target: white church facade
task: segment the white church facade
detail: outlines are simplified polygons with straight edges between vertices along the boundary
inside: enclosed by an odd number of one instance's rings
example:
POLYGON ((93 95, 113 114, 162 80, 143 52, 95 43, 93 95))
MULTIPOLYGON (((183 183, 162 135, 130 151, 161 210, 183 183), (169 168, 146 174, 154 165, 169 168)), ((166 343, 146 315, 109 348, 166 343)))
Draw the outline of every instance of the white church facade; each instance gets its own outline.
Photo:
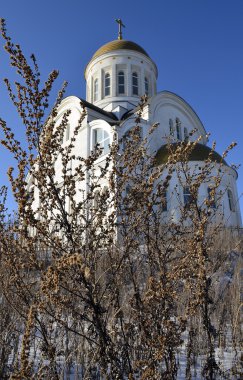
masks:
MULTIPOLYGON (((144 49, 136 43, 122 39, 120 31, 118 39, 110 42, 101 47, 96 51, 85 69, 86 89, 86 101, 74 96, 70 96, 64 99, 59 107, 56 123, 60 123, 65 112, 70 111, 69 123, 65 132, 63 145, 68 144, 82 112, 81 101, 86 110, 86 115, 75 141, 74 154, 85 157, 89 156, 97 142, 103 149, 99 162, 104 160, 109 150, 109 145, 115 138, 121 139, 135 124, 137 109, 141 96, 146 95, 147 100, 143 110, 141 121, 141 134, 143 138, 148 134, 149 130, 154 123, 159 123, 151 138, 149 148, 150 153, 156 156, 158 165, 165 163, 168 153, 166 148, 168 141, 175 145, 182 141, 196 140, 201 136, 200 143, 196 144, 195 148, 189 157, 189 165, 192 170, 199 170, 212 150, 207 145, 207 137, 205 129, 199 118, 187 102, 177 95, 168 91, 157 92, 157 83, 158 70, 156 65, 144 49), (195 130, 192 135, 189 133, 195 130)), ((215 207, 224 227, 241 227, 241 220, 236 183, 237 177, 237 171, 228 165, 217 152, 213 152, 213 158, 216 172, 220 166, 223 172, 222 179, 215 198, 215 207)), ((180 185, 175 175, 171 179, 167 192, 167 201, 165 212, 176 221, 179 217, 178 192, 182 202, 186 202, 188 189, 180 185), (175 187, 178 189, 177 196, 173 196, 175 187)), ((207 182, 199 188, 198 201, 202 203, 209 195, 210 188, 207 182)), ((57 165, 57 178, 62 176, 58 171, 58 162, 57 165)), ((28 187, 32 186, 30 177, 28 187)))

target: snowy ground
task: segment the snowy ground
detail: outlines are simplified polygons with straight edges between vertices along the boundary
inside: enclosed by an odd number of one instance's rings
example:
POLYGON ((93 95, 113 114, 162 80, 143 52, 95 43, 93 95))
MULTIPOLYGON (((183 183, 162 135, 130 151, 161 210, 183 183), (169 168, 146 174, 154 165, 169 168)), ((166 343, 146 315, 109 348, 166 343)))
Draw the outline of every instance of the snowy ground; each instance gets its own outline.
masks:
MULTIPOLYGON (((235 353, 232 348, 228 348, 228 349, 224 351, 220 350, 216 350, 216 359, 219 364, 220 362, 220 367, 228 376, 228 380, 242 380, 243 377, 235 376, 231 375, 231 369, 235 359, 235 353)), ((83 378, 82 366, 77 364, 68 370, 64 370, 64 357, 58 356, 57 363, 60 367, 60 380, 82 380, 83 378)), ((186 346, 187 342, 185 338, 184 343, 177 358, 179 366, 177 380, 185 380, 186 364, 186 346)), ((192 380, 203 380, 200 372, 203 366, 205 359, 201 355, 193 366, 192 373, 192 380)), ((37 360, 38 354, 37 355, 38 348, 36 347, 31 349, 31 355, 34 360, 37 360)), ((9 358, 9 365, 11 369, 14 358, 13 353, 9 358)), ((95 380, 103 380, 98 374, 96 378, 94 377, 95 380)), ((49 362, 46 361, 42 364, 46 364, 48 366, 49 362)), ((216 379, 221 379, 221 376, 216 379)))

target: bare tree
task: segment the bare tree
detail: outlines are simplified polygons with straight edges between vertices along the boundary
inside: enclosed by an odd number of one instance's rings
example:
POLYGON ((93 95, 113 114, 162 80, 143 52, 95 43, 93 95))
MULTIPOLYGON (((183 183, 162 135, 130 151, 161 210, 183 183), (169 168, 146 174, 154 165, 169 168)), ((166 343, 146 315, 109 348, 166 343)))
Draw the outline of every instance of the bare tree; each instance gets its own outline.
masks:
MULTIPOLYGON (((181 365, 178 356, 186 340, 186 379, 193 379, 193 363, 202 357, 201 376, 206 379, 223 378, 227 375, 216 356, 222 324, 216 325, 214 320, 219 309, 223 319, 226 310, 221 305, 228 299, 222 294, 222 302, 218 302, 215 281, 216 275, 225 264, 228 251, 216 248, 215 241, 219 235, 222 226, 213 222, 215 192, 221 181, 220 165, 217 175, 211 173, 215 165, 212 154, 204 163, 199 174, 190 169, 188 158, 198 141, 178 144, 176 149, 168 144, 169 155, 166 164, 158 165, 155 157, 148 153, 149 140, 157 125, 152 127, 148 136, 141 141, 139 131, 144 99, 142 99, 134 127, 126 138, 122 156, 120 152, 122 141, 111 143, 109 154, 100 166, 97 162, 103 149, 98 145, 87 159, 74 154, 74 145, 86 113, 85 107, 69 144, 64 147, 62 141, 71 111, 66 112, 60 125, 56 123, 57 110, 64 95, 65 84, 58 95, 55 105, 46 117, 50 92, 58 73, 54 70, 42 87, 38 65, 33 54, 29 65, 19 45, 15 45, 7 35, 4 20, 1 21, 1 29, 11 61, 21 78, 21 83, 15 83, 16 89, 5 79, 10 96, 23 122, 26 134, 27 150, 17 141, 10 127, 1 119, 0 124, 5 136, 2 143, 12 154, 17 163, 17 170, 9 169, 9 178, 18 207, 18 218, 7 227, 3 216, 1 220, 1 287, 7 314, 2 314, 0 324, 6 320, 9 331, 3 343, 1 369, 3 376, 13 379, 66 379, 73 371, 77 379, 176 379, 181 365), (190 198, 186 205, 182 202, 179 223, 175 223, 172 218, 165 218, 165 193, 174 175, 189 188, 190 198), (197 193, 202 183, 210 178, 212 185, 211 197, 198 204, 197 193), (17 347, 13 369, 7 368, 8 357, 15 338, 14 333, 18 324, 17 347), (56 179, 56 160, 62 167, 61 182, 56 179), (82 183, 86 183, 86 191, 82 193, 82 183), (33 185, 27 190, 30 179, 33 185)), ((232 305, 231 317, 233 346, 237 352, 239 345, 237 330, 239 325, 238 312, 232 305)))

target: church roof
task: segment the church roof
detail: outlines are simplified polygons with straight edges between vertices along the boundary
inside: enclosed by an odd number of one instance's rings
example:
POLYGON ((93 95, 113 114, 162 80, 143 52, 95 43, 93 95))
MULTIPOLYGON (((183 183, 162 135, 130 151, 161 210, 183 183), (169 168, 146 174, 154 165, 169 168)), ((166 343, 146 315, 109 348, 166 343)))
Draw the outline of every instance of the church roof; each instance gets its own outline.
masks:
POLYGON ((120 39, 122 40, 117 39, 107 43, 99 48, 94 54, 91 60, 92 60, 106 53, 118 50, 129 50, 136 51, 143 54, 148 57, 150 57, 149 56, 145 50, 139 45, 131 41, 120 39))
POLYGON ((118 120, 116 116, 111 112, 106 111, 85 100, 80 98, 81 102, 82 102, 83 106, 93 110, 107 117, 116 121, 118 120))
MULTIPOLYGON (((222 158, 220 154, 213 150, 209 147, 205 145, 198 143, 196 143, 188 158, 188 161, 204 161, 208 159, 210 154, 211 159, 213 162, 222 163, 225 165, 227 165, 226 161, 222 158)), ((169 156, 169 152, 168 145, 163 145, 157 152, 155 158, 157 166, 158 165, 165 164, 167 161, 169 156)), ((178 143, 172 143, 171 146, 172 152, 176 150, 176 148, 182 143, 180 142, 178 143)))

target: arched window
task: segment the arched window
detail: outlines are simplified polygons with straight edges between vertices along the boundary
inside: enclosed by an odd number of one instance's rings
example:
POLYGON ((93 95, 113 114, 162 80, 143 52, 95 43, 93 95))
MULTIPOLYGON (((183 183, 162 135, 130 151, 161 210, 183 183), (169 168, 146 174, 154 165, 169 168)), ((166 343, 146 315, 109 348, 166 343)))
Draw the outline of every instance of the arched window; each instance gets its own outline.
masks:
POLYGON ((110 81, 111 83, 110 79, 110 75, 111 74, 107 73, 105 75, 105 92, 104 90, 105 96, 109 96, 110 94, 110 81))
POLYGON ((104 186, 102 190, 102 195, 105 201, 106 200, 109 198, 109 194, 110 195, 108 186, 104 186))
POLYGON ((170 136, 174 136, 174 132, 173 121, 170 117, 169 122, 169 130, 170 136))
POLYGON ((138 95, 138 74, 135 72, 133 72, 132 75, 132 94, 134 95, 138 95))
POLYGON ((184 131, 184 140, 187 141, 188 141, 189 137, 188 130, 185 126, 184 131))
POLYGON ((93 204, 93 208, 96 212, 98 210, 100 201, 100 194, 99 190, 96 190, 94 193, 93 204))
POLYGON ((210 205, 210 207, 215 209, 216 207, 215 194, 215 190, 209 187, 207 190, 208 192, 208 198, 210 205))
POLYGON ((179 140, 183 139, 181 137, 181 123, 179 119, 180 118, 176 118, 176 131, 177 139, 179 140))
POLYGON ((110 139, 109 135, 105 130, 101 128, 98 128, 94 130, 94 137, 93 142, 94 140, 93 148, 95 148, 98 143, 99 145, 99 147, 103 149, 102 151, 102 155, 107 154, 109 151, 109 147, 110 139))
POLYGON ((192 202, 192 196, 190 190, 191 189, 187 186, 183 188, 183 195, 184 201, 184 205, 187 206, 192 202))
POLYGON ((70 125, 69 123, 66 125, 66 129, 64 130, 63 139, 63 143, 64 143, 70 139, 70 125))
POLYGON ((234 212, 235 211, 235 207, 233 194, 231 190, 229 188, 228 191, 227 189, 228 199, 230 211, 234 212))
POLYGON ((95 79, 94 84, 94 101, 97 101, 98 99, 98 79, 95 79))
POLYGON ((132 189, 131 185, 127 184, 125 190, 125 195, 128 196, 130 195, 128 194, 130 194, 132 189))
POLYGON ((145 90, 145 94, 148 95, 149 95, 149 82, 147 77, 145 77, 144 80, 145 90))
POLYGON ((123 71, 119 71, 118 74, 118 94, 125 94, 125 76, 123 71))

